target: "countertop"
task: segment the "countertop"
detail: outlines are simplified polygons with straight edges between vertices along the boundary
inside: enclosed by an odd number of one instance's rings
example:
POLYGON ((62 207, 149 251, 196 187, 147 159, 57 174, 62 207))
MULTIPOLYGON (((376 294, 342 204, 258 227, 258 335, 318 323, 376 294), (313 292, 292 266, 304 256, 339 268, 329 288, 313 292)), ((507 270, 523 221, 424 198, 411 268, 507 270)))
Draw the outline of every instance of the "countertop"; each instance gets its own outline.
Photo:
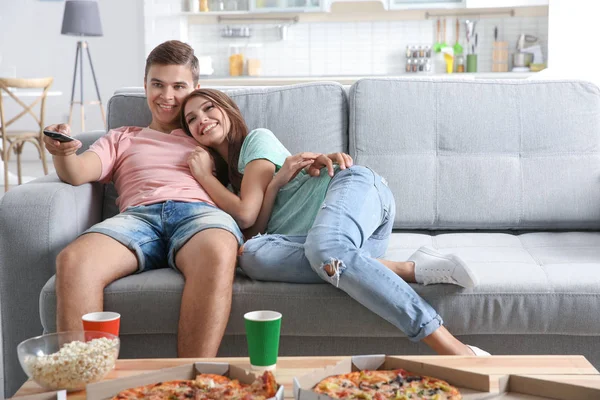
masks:
POLYGON ((364 78, 394 78, 392 77, 407 78, 413 77, 420 78, 481 79, 524 79, 536 74, 533 72, 517 72, 495 73, 490 72, 488 73, 467 73, 435 74, 409 73, 394 75, 334 76, 243 76, 236 77, 226 76, 200 76, 200 84, 206 86, 273 86, 320 81, 332 81, 348 85, 352 84, 358 80, 364 78))

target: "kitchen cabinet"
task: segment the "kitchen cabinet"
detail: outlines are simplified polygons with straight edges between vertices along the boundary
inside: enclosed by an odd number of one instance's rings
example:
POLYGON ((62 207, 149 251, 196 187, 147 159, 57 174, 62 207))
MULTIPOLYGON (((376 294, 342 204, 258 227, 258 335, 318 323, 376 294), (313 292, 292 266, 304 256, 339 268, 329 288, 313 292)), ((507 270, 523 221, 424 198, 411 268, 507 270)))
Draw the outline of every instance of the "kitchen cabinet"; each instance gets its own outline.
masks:
POLYGON ((263 12, 318 12, 323 10, 324 2, 327 0, 250 0, 250 12, 262 13, 263 12))
POLYGON ((466 0, 466 8, 487 8, 504 7, 539 6, 549 6, 549 0, 466 0))
POLYGON ((433 9, 456 8, 465 8, 465 0, 389 0, 390 2, 389 9, 392 10, 415 9, 433 9))

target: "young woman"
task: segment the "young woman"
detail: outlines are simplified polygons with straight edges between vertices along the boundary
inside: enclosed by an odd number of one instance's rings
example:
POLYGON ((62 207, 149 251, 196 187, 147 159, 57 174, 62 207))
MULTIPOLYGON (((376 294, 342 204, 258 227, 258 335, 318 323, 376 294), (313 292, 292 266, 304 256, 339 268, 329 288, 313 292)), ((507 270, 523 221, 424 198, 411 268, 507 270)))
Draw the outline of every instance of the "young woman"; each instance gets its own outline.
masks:
POLYGON ((484 351, 462 343, 446 330, 438 313, 410 287, 407 282, 435 283, 446 282, 471 287, 475 285, 475 278, 464 263, 454 256, 446 256, 421 247, 407 262, 393 262, 376 259, 385 254, 394 219, 395 207, 393 196, 384 179, 368 168, 354 165, 348 155, 337 153, 328 156, 307 152, 292 156, 269 130, 257 129, 249 133, 238 107, 228 96, 217 90, 197 89, 182 102, 181 121, 183 129, 203 146, 209 148, 227 162, 230 182, 237 195, 226 189, 213 175, 211 155, 200 145, 187 160, 192 173, 219 207, 233 216, 248 237, 264 233, 247 241, 239 256, 240 267, 253 279, 293 282, 329 282, 344 291, 356 300, 400 329, 413 341, 422 340, 439 354, 488 355, 484 351), (340 165, 334 169, 332 159, 340 165))

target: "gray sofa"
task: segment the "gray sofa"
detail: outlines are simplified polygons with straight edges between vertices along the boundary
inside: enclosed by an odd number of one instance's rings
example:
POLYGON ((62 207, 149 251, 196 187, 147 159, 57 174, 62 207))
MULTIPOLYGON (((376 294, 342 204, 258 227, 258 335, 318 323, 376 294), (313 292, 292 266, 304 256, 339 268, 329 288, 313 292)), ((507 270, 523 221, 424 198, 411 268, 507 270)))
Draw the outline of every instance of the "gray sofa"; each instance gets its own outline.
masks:
MULTIPOLYGON (((443 252, 456 252, 477 271, 481 284, 471 290, 449 285, 413 286, 438 310, 448 328, 465 342, 482 347, 494 354, 584 354, 596 367, 600 367, 600 90, 590 83, 571 81, 473 81, 417 79, 364 79, 348 89, 334 83, 315 83, 273 88, 243 88, 230 91, 251 127, 269 127, 291 151, 349 152, 357 163, 372 167, 389 181, 397 202, 395 229, 388 251, 389 259, 404 260, 420 245, 429 245, 443 252)), ((116 213, 114 188, 92 183, 73 188, 51 175, 8 191, 0 203, 0 285, 5 395, 11 395, 25 379, 17 360, 16 345, 26 338, 55 329, 54 263, 57 253, 87 227, 116 213)), ((280 355, 323 355, 368 353, 429 354, 426 346, 409 342, 403 334, 329 284, 288 284, 251 281, 240 274, 235 279, 232 312, 219 355, 246 356, 242 313, 257 309, 273 309, 284 313, 280 355)), ((123 278, 106 288, 105 308, 122 313, 121 358, 176 356, 176 329, 183 278, 173 270, 165 269, 123 278)), ((142 93, 117 93, 108 103, 108 126, 147 125, 150 117, 142 93)), ((86 147, 102 133, 98 132, 81 135, 86 147)))

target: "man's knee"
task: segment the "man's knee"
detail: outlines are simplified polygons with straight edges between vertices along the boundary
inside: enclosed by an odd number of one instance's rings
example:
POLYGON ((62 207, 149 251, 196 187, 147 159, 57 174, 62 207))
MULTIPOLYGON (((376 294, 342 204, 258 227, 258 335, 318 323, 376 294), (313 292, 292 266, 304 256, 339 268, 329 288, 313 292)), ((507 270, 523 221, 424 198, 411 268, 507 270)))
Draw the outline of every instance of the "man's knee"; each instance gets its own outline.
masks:
MULTIPOLYGON (((97 284, 103 288, 118 278, 134 272, 137 267, 137 259, 131 256, 131 264, 125 262, 124 256, 130 256, 129 250, 120 258, 108 257, 108 259, 99 257, 97 253, 93 251, 95 243, 88 238, 85 240, 77 240, 70 244, 59 253, 56 259, 56 274, 58 282, 84 282, 88 285, 93 285, 97 284)), ((114 248, 105 248, 108 253, 114 255, 114 248)))
POLYGON ((223 232, 226 233, 221 235, 223 240, 219 240, 218 244, 209 248, 208 250, 211 254, 207 258, 213 261, 207 267, 215 271, 228 270, 233 271, 235 268, 238 252, 240 247, 237 238, 232 234, 228 232, 223 232))
POLYGON ((211 266, 197 265, 192 268, 188 268, 182 271, 185 281, 185 285, 188 285, 200 288, 207 293, 213 290, 219 293, 224 293, 232 290, 235 273, 235 261, 229 263, 224 262, 217 264, 211 263, 211 266))
POLYGON ((76 266, 84 264, 83 255, 79 250, 76 245, 70 244, 59 253, 56 259, 56 273, 58 278, 65 276, 71 276, 83 270, 83 268, 76 268, 76 266))
POLYGON ((233 239, 232 241, 227 241, 221 242, 212 246, 204 246, 197 254, 196 258, 187 260, 180 265, 178 267, 184 276, 186 280, 193 280, 210 278, 215 281, 222 280, 231 280, 235 270, 238 248, 237 240, 233 239))

